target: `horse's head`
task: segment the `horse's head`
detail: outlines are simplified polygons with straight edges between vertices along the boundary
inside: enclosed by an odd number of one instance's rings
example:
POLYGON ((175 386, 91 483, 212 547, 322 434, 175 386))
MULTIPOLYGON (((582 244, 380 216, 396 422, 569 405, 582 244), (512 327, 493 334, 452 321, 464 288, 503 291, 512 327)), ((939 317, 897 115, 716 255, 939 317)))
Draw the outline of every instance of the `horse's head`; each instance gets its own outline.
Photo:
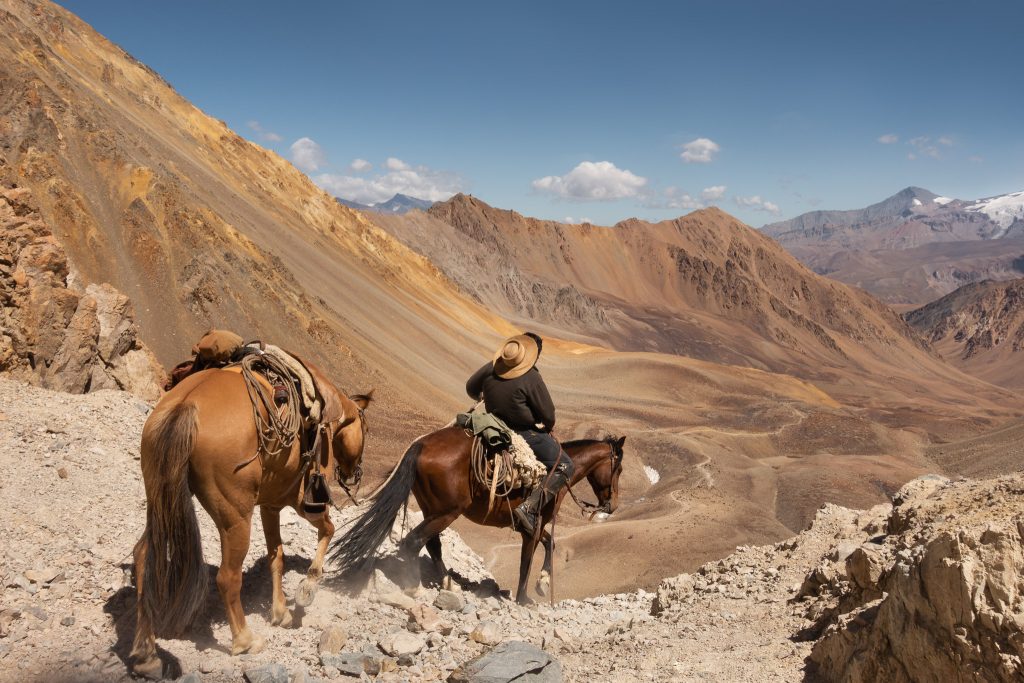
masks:
POLYGON ((366 439, 369 429, 365 414, 365 410, 373 399, 373 390, 365 394, 352 395, 343 400, 345 412, 341 425, 333 435, 332 449, 334 454, 337 480, 340 485, 347 490, 350 486, 358 486, 362 476, 361 462, 366 439))
POLYGON ((588 473, 587 477, 597 499, 599 510, 609 514, 613 513, 618 507, 619 479, 622 469, 623 447, 626 436, 618 438, 614 437, 607 437, 602 443, 607 445, 610 452, 599 464, 588 473))

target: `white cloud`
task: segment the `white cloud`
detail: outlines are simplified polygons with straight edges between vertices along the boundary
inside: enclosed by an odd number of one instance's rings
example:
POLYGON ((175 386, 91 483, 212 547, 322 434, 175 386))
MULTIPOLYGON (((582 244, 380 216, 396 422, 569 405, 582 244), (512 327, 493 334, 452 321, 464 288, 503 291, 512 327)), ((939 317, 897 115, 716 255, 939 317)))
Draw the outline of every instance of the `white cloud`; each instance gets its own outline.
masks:
POLYGON ((734 196, 734 201, 738 206, 758 211, 774 214, 776 215, 781 213, 781 209, 773 202, 765 200, 759 195, 747 197, 734 196))
POLYGON ((290 147, 291 160, 294 165, 301 170, 308 173, 316 171, 327 163, 326 155, 318 143, 307 137, 302 137, 294 142, 290 147))
POLYGON ((570 216, 565 216, 562 220, 563 223, 569 224, 573 224, 594 223, 591 219, 587 217, 582 217, 578 219, 570 216))
POLYGON ((361 173, 369 170, 372 168, 372 164, 366 160, 360 158, 356 158, 350 163, 349 168, 354 172, 361 173))
POLYGON ((717 185, 719 186, 714 186, 703 189, 701 193, 701 199, 705 202, 712 202, 721 198, 725 194, 727 187, 723 185, 717 185))
POLYGON ((687 143, 682 146, 683 150, 680 155, 681 159, 687 163, 709 163, 713 161, 714 157, 720 150, 720 146, 713 141, 707 138, 697 138, 687 143))
POLYGON ((256 120, 251 120, 247 122, 248 127, 253 130, 261 141, 272 142, 279 142, 283 140, 281 136, 274 132, 266 129, 256 120))
POLYGON ((637 196, 640 191, 647 183, 647 179, 636 175, 627 170, 617 168, 612 162, 606 161, 595 162, 583 161, 564 176, 548 176, 532 181, 533 189, 568 199, 580 201, 608 201, 637 196))
POLYGON ((877 142, 887 145, 897 143, 899 140, 898 136, 890 133, 891 134, 885 134, 877 138, 877 142))
POLYGON ((398 193, 432 201, 444 201, 463 189, 463 182, 457 175, 423 166, 414 167, 391 157, 385 164, 388 172, 369 177, 361 177, 338 174, 320 174, 313 179, 317 184, 335 196, 365 204, 373 204, 386 201, 398 193))

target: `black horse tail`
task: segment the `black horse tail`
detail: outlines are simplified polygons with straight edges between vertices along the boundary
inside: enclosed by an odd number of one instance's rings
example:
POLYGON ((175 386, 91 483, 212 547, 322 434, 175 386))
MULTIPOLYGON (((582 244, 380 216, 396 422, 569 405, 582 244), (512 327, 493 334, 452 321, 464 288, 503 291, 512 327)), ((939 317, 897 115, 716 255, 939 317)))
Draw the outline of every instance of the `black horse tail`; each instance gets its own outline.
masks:
POLYGON ((406 503, 411 492, 416 478, 418 459, 423 446, 418 440, 410 446, 384 486, 377 494, 369 510, 358 518, 351 528, 338 540, 333 543, 330 559, 338 564, 343 571, 365 569, 392 528, 399 511, 406 503))

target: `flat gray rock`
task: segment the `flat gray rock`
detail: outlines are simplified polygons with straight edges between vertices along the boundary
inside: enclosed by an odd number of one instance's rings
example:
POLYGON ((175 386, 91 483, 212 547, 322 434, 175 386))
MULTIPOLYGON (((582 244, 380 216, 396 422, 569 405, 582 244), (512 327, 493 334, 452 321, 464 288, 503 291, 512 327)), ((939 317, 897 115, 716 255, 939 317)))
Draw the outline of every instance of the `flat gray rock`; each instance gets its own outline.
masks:
POLYGON ((528 643, 517 641, 510 641, 501 644, 489 651, 459 666, 448 678, 449 683, 508 683, 512 681, 524 683, 560 683, 562 679, 560 663, 544 651, 528 643))

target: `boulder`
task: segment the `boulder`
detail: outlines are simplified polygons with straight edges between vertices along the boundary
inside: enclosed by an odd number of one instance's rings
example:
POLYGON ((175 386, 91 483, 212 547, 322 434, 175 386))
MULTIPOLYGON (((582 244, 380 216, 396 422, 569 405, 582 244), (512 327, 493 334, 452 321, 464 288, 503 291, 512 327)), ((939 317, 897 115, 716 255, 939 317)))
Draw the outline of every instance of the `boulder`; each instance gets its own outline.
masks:
POLYGON ((959 482, 952 487, 942 478, 917 479, 906 486, 895 499, 887 529, 901 533, 887 539, 883 547, 861 546, 847 558, 847 571, 853 586, 849 599, 839 602, 839 613, 813 647, 810 659, 822 679, 857 683, 882 680, 898 683, 921 680, 979 680, 1007 682, 1024 680, 1024 621, 1018 608, 1024 593, 1024 526, 1020 512, 1024 507, 1024 482, 1018 474, 996 480, 959 482))
POLYGON ((510 641, 501 644, 489 651, 463 664, 454 670, 447 680, 451 683, 507 683, 513 681, 520 683, 559 683, 562 679, 560 663, 549 654, 530 644, 517 641, 510 641))

